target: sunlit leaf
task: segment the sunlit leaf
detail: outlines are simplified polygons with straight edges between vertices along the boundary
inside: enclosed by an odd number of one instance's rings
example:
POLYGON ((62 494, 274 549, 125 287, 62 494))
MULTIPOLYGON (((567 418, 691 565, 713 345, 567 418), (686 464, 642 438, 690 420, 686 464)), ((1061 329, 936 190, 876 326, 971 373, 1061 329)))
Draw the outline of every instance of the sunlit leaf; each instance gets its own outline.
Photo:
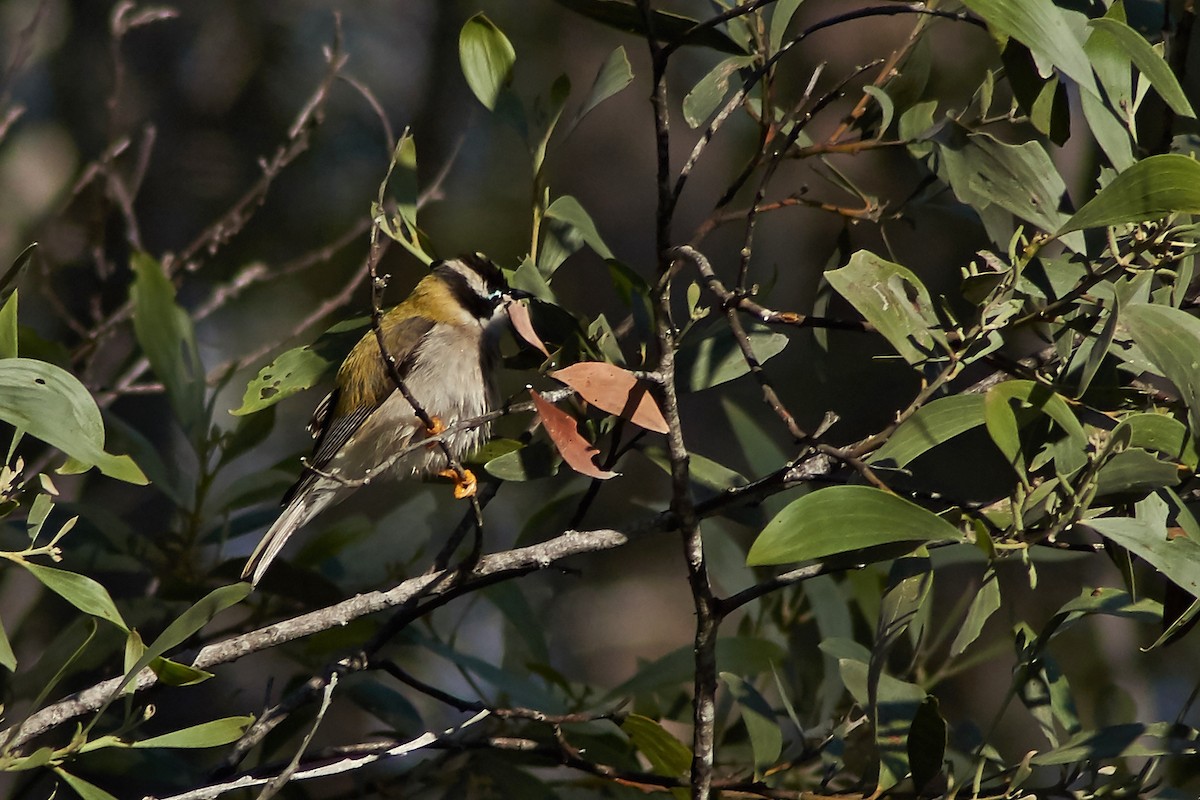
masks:
POLYGON ((1060 234, 1070 231, 1161 219, 1172 213, 1200 213, 1200 164, 1190 157, 1178 154, 1160 154, 1143 159, 1121 173, 1064 223, 1059 229, 1060 234))
POLYGON ((104 451, 104 427, 100 412, 94 400, 80 382, 66 371, 47 363, 25 358, 0 359, 0 419, 60 450, 79 462, 82 471, 92 464, 111 477, 137 484, 146 484, 147 480, 129 456, 112 455, 104 451))
POLYGON ((750 549, 746 562, 752 566, 812 560, 891 543, 961 540, 962 536, 955 527, 936 515, 906 500, 873 487, 852 485, 831 487, 813 492, 789 504, 767 524, 750 549))
POLYGON ((482 13, 477 13, 464 24, 459 36, 459 51, 461 68, 468 85, 479 101, 490 110, 494 110, 502 90, 511 82, 516 53, 510 41, 489 18, 482 13))
POLYGON ((945 335, 940 330, 930 295, 919 279, 909 270, 867 251, 857 251, 845 267, 824 273, 828 282, 866 318, 905 360, 913 365, 945 352, 945 335))
POLYGON ((160 735, 132 742, 130 746, 134 748, 175 748, 182 749, 205 748, 228 744, 238 740, 255 718, 251 716, 234 716, 210 721, 160 735))
POLYGON ((173 409, 183 426, 188 429, 202 421, 205 411, 205 372, 200 360, 191 319, 175 301, 175 289, 159 262, 147 254, 138 252, 131 259, 131 265, 136 277, 131 292, 134 328, 138 341, 154 372, 164 384, 173 409))
POLYGON ((1180 116, 1194 118, 1195 114, 1171 68, 1143 36, 1125 23, 1109 17, 1089 20, 1088 24, 1095 29, 1103 31, 1112 37, 1124 49, 1128 56, 1172 110, 1180 116))
POLYGON ((576 117, 577 121, 585 116, 601 103, 622 90, 633 80, 633 72, 623 46, 617 46, 606 58, 599 69, 591 88, 576 117))
POLYGON ((673 777, 681 777, 687 774, 691 766, 692 754, 689 748, 662 727, 661 723, 637 714, 630 714, 621 723, 622 730, 627 734, 634 745, 647 759, 656 773, 673 777))
POLYGON ((939 398, 925 405, 898 427, 883 446, 869 457, 869 463, 877 464, 890 461, 900 468, 905 467, 918 457, 934 447, 983 424, 985 403, 983 395, 967 395, 963 394, 939 398))
POLYGON ((754 765, 757 770, 773 765, 779 758, 783 746, 782 733, 769 702, 748 682, 733 673, 723 672, 719 675, 729 688, 740 709, 742 719, 750 739, 754 765))
POLYGON ((720 105, 729 91, 730 77, 753 62, 752 58, 747 56, 733 56, 720 62, 694 85, 685 97, 682 106, 683 116, 688 125, 693 128, 699 127, 720 105))
POLYGON ((103 586, 90 577, 60 569, 24 561, 18 562, 44 585, 80 610, 86 613, 108 621, 124 630, 129 629, 108 592, 103 586))
MULTIPOLYGON (((1129 332, 1143 353, 1179 390, 1187 406, 1189 425, 1194 438, 1200 438, 1200 320, 1181 310, 1167 306, 1135 303, 1122 311, 1121 323, 1129 332)), ((1196 177, 1200 181, 1200 164, 1196 177)))
POLYGON ((989 567, 984 575, 982 584, 972 599, 967 615, 957 633, 950 649, 950 654, 953 658, 964 652, 979 636, 985 624, 992 614, 1001 607, 1001 591, 995 571, 989 567))

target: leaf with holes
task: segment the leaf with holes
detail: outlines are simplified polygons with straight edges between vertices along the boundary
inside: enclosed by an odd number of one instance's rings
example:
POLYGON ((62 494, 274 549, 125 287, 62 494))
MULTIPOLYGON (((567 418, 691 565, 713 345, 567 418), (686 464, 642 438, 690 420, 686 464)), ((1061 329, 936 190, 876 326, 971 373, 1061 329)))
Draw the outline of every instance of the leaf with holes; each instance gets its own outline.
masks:
POLYGON ((93 398, 76 378, 60 368, 47 363, 26 358, 0 359, 0 420, 60 450, 77 462, 72 468, 62 471, 81 472, 94 465, 112 478, 143 485, 149 481, 129 456, 109 454, 104 450, 105 432, 101 414, 93 398))

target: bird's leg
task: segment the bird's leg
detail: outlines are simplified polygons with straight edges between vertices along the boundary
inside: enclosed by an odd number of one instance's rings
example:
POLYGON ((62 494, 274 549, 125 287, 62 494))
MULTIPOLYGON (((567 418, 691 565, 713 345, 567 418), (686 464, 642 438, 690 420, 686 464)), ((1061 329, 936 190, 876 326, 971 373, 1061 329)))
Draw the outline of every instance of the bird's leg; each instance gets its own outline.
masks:
POLYGON ((430 424, 426 431, 427 435, 431 437, 436 436, 442 433, 446 430, 446 425, 439 416, 433 415, 430 418, 430 424))
POLYGON ((451 479, 455 484, 453 492, 456 499, 463 499, 471 497, 475 495, 477 491, 477 480, 473 473, 468 469, 464 468, 461 474, 453 468, 448 468, 439 472, 437 475, 451 479))

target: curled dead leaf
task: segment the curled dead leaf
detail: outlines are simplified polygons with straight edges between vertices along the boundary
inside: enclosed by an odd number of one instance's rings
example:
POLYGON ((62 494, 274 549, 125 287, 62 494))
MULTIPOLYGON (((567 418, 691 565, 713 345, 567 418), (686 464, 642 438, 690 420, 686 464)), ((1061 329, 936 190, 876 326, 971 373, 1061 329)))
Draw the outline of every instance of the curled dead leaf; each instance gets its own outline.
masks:
POLYGON ((550 358, 550 353, 534 329, 527 306, 518 302, 510 302, 507 306, 506 310, 515 331, 521 339, 550 358))
POLYGON ((589 403, 611 414, 622 417, 645 429, 660 433, 668 433, 668 425, 652 394, 646 381, 640 380, 627 370, 607 362, 580 362, 559 370, 551 371, 549 375, 572 388, 589 403))
POLYGON ((595 464, 592 458, 600 452, 578 432, 575 420, 571 415, 559 409, 534 390, 530 389, 530 393, 546 431, 566 463, 573 469, 581 474, 598 479, 608 479, 614 477, 619 473, 599 469, 595 464))

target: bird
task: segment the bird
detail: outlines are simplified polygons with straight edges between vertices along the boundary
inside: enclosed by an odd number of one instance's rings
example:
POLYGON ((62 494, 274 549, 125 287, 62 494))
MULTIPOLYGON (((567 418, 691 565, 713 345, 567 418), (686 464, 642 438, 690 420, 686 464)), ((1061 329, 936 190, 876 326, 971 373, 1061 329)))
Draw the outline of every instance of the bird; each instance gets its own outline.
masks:
MULTIPOLYGON (((378 327, 406 388, 434 426, 430 430, 419 418, 411 403, 399 390, 372 328, 357 342, 337 371, 334 389, 318 404, 308 428, 316 443, 304 472, 282 499, 283 510, 252 552, 241 575, 256 586, 291 535, 327 508, 345 499, 364 479, 382 477, 401 479, 441 474, 456 478, 455 496, 464 497, 475 493, 474 475, 453 471, 441 446, 433 442, 414 448, 424 438, 437 434, 458 422, 483 416, 496 406, 495 374, 499 359, 498 346, 510 303, 532 295, 509 286, 502 271, 481 252, 434 262, 406 299, 383 314, 378 327)), ((446 435, 445 444, 457 461, 488 438, 490 425, 483 424, 446 435)))

